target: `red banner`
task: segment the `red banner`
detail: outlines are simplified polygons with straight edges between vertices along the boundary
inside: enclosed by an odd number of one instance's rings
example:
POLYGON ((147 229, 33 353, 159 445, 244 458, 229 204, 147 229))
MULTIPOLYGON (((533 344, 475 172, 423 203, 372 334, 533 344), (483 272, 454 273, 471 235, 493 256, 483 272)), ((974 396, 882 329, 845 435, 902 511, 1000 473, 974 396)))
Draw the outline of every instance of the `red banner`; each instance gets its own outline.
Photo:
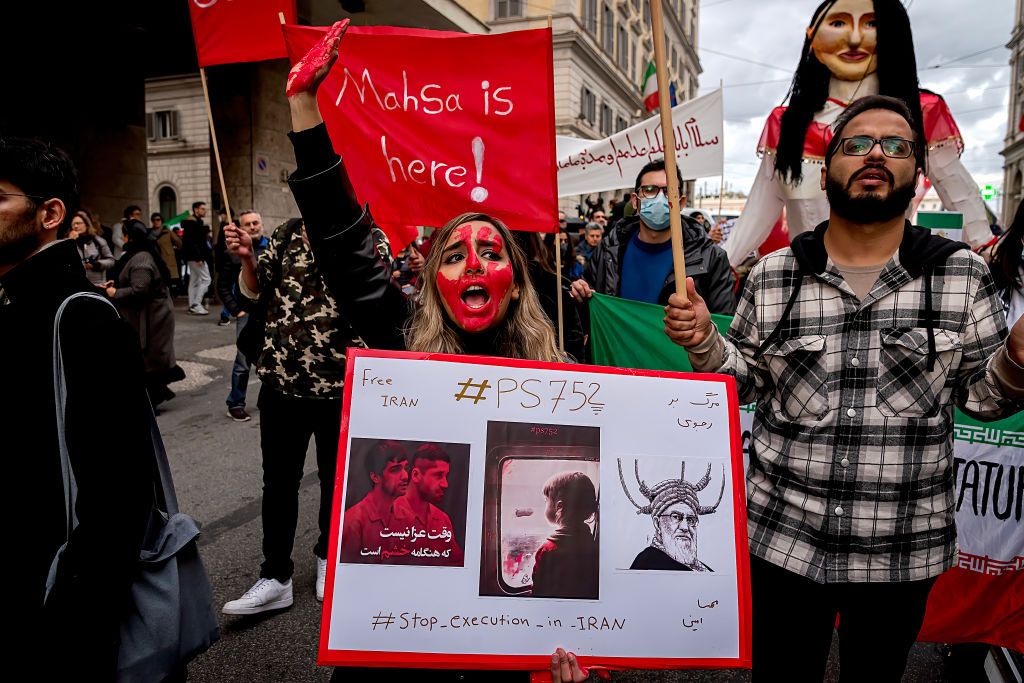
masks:
POLYGON ((926 615, 918 640, 945 643, 963 643, 980 642, 1007 647, 1024 653, 1024 568, 997 574, 980 573, 960 566, 948 570, 939 577, 929 596, 926 615))
MULTIPOLYGON (((359 199, 369 203, 376 222, 392 234, 397 225, 440 226, 463 212, 480 212, 502 219, 511 229, 554 232, 557 227, 557 209, 551 33, 549 29, 521 31, 486 36, 388 27, 351 27, 341 42, 339 59, 318 92, 319 104, 336 150, 344 159, 359 199)), ((285 37, 291 62, 297 61, 324 35, 325 28, 286 26, 285 37)))
POLYGON ((286 23, 296 23, 295 0, 188 0, 199 66, 204 67, 221 64, 259 61, 286 57, 287 53, 284 42, 279 14, 283 13, 286 23))

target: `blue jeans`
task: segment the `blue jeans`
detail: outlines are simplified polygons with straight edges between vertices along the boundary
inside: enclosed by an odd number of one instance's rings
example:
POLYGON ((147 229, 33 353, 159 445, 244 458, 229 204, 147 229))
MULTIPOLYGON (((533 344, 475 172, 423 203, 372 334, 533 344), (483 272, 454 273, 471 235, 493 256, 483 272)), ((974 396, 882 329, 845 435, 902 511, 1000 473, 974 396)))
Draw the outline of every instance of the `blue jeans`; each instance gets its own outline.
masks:
MULTIPOLYGON (((229 408, 240 407, 244 408, 246 404, 247 387, 250 374, 250 365, 240 351, 236 354, 231 375, 231 390, 226 402, 229 408)), ((249 319, 249 315, 236 318, 236 341, 249 319)))

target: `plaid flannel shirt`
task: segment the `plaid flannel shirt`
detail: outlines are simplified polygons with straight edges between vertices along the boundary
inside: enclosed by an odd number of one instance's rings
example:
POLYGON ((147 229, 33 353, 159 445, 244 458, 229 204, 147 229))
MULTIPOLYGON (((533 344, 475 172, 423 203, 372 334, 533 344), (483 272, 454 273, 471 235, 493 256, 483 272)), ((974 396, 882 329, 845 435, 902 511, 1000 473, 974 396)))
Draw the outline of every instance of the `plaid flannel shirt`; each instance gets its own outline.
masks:
POLYGON ((789 316, 781 317, 796 284, 798 261, 792 248, 768 256, 752 269, 726 340, 722 372, 736 376, 741 403, 757 402, 747 478, 749 543, 752 554, 818 582, 888 582, 921 580, 937 575, 954 564, 956 549, 954 518, 953 437, 954 404, 976 418, 993 421, 1018 411, 1024 403, 1001 394, 990 367, 1007 334, 1002 304, 984 260, 964 248, 915 277, 902 265, 921 256, 907 247, 909 234, 922 229, 907 227, 902 249, 888 262, 866 299, 860 301, 824 252, 822 224, 806 241, 818 240, 816 274, 806 274, 789 316), (928 369, 928 312, 925 303, 926 279, 930 277, 934 365, 928 369), (756 353, 765 340, 769 341, 761 356, 756 353))

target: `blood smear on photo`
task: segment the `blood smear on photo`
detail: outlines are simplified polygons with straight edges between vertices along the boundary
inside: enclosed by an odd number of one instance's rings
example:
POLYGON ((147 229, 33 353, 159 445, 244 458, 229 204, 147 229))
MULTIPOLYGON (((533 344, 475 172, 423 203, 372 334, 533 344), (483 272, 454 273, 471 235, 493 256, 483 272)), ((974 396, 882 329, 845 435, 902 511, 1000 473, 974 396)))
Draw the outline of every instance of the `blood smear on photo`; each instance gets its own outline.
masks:
POLYGON ((596 490, 600 491, 599 476, 599 462, 591 460, 524 457, 520 458, 513 456, 504 460, 499 487, 501 505, 499 533, 501 557, 500 565, 504 582, 510 587, 524 591, 532 586, 532 573, 535 560, 535 552, 556 528, 545 517, 546 499, 543 493, 544 484, 554 475, 563 472, 581 471, 593 481, 596 490), (527 515, 516 514, 528 509, 534 513, 527 515))

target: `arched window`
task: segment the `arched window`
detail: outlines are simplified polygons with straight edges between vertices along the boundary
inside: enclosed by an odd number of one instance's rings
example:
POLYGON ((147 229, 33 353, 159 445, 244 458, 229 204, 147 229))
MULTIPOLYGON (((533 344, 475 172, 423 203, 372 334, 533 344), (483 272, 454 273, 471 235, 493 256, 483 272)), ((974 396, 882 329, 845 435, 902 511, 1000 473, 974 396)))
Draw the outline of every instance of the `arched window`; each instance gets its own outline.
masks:
POLYGON ((172 187, 165 186, 159 189, 158 195, 159 211, 166 221, 177 215, 177 198, 176 193, 172 187))

